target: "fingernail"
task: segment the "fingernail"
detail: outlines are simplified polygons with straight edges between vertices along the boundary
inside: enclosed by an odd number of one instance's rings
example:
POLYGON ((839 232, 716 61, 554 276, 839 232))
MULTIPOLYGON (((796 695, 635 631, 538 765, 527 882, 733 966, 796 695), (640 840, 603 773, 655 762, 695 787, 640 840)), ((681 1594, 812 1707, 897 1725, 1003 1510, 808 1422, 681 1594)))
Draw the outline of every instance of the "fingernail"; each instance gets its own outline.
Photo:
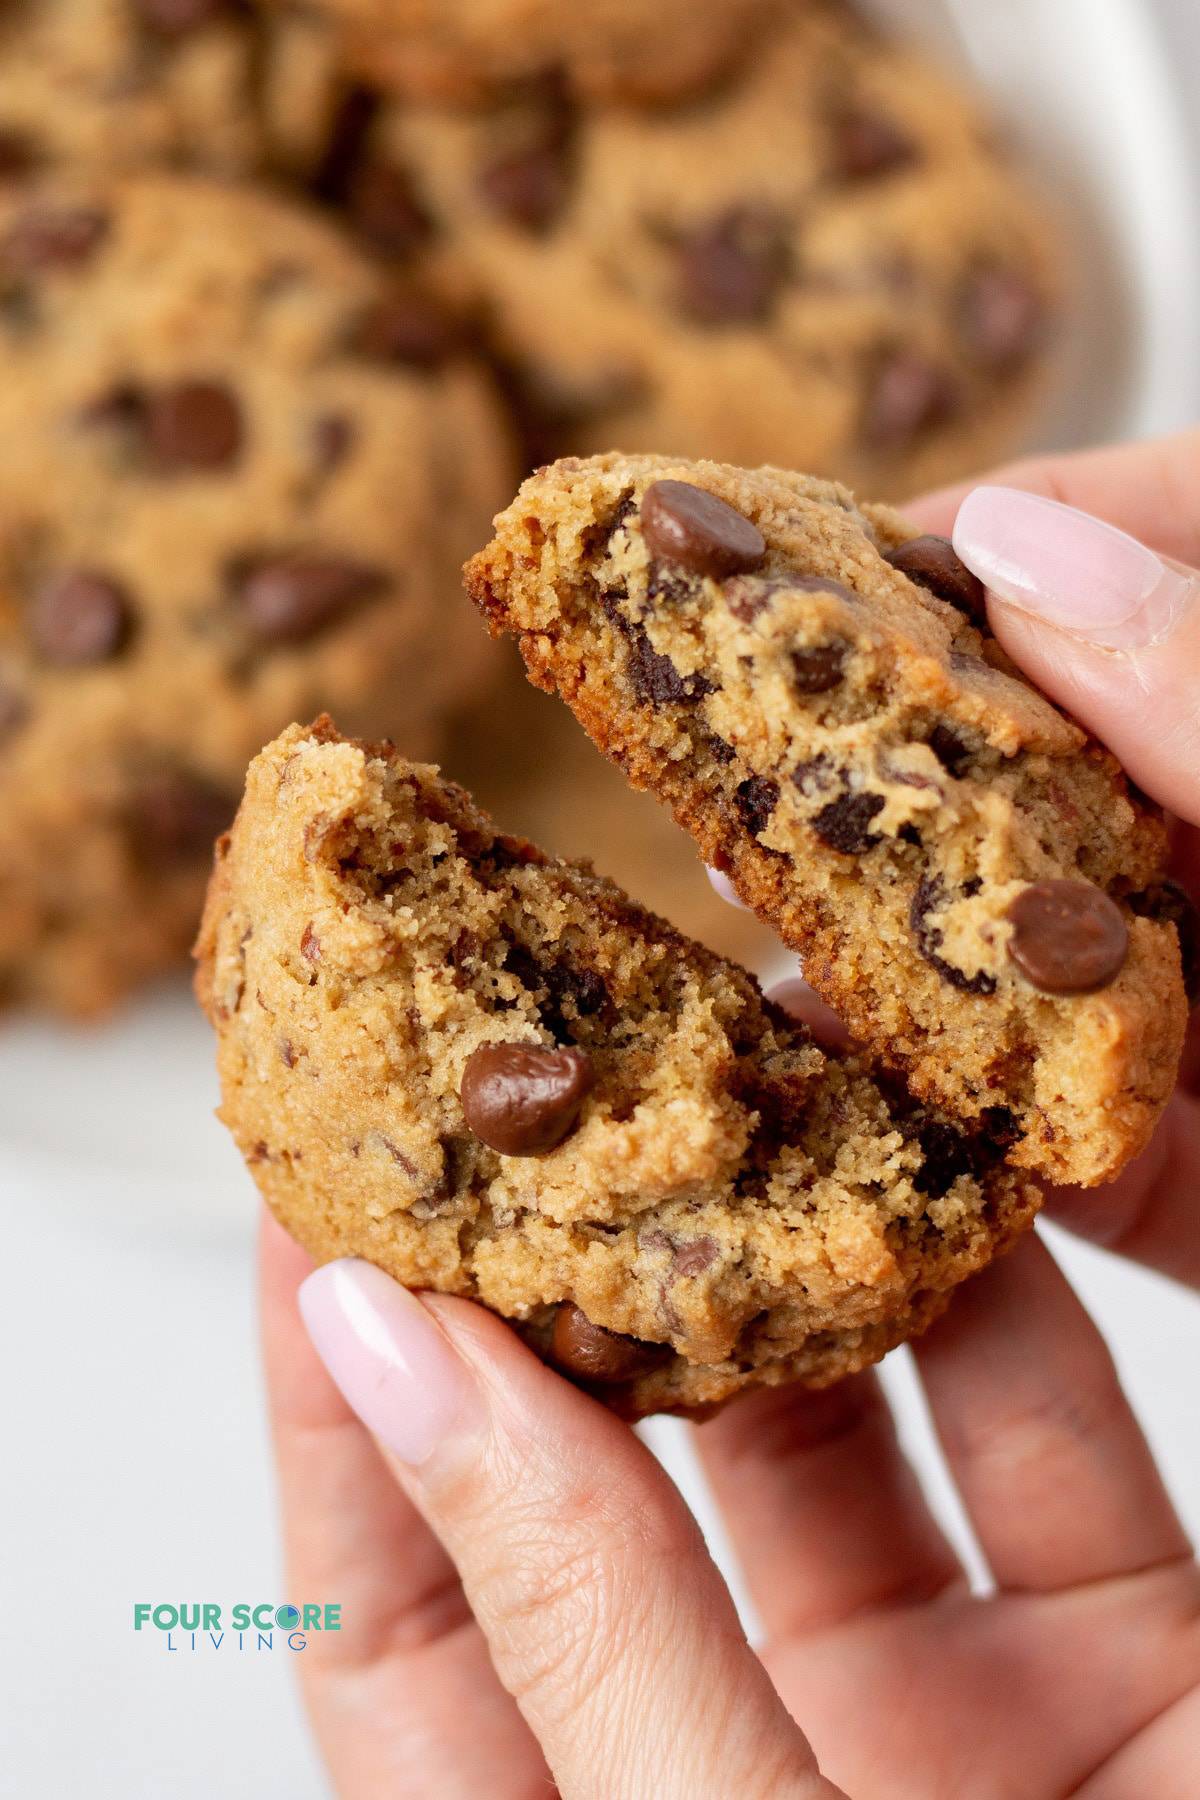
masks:
POLYGON ((1040 496, 1002 487, 984 486, 974 489, 961 504, 952 538, 957 554, 999 600, 1101 647, 1126 650, 1145 647, 1164 636, 1196 591, 1196 583, 1125 532, 1076 509, 1040 496))
POLYGON ((318 1268, 299 1288, 299 1307, 314 1348, 350 1406, 371 1432, 408 1465, 425 1463, 447 1437, 468 1428, 480 1409, 472 1377, 423 1303, 375 1266, 359 1259, 341 1259, 318 1268))
POLYGON ((741 910, 751 910, 741 899, 727 876, 713 867, 706 865, 706 872, 712 888, 721 899, 741 910))

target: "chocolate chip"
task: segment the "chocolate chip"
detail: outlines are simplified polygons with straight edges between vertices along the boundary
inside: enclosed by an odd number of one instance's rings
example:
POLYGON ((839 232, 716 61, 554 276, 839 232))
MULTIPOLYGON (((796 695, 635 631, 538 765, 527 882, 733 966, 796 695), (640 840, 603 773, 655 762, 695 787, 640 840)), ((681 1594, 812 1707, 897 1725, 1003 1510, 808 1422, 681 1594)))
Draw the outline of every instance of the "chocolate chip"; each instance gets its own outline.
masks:
POLYGON ((524 945, 509 943, 505 953, 504 968, 515 975, 525 988, 538 999, 539 1020, 561 1045, 574 1042, 578 1020, 602 1015, 611 1006, 611 997, 602 976, 593 970, 578 967, 562 958, 546 961, 537 958, 524 945))
POLYGON ((703 737, 703 742, 714 762, 722 766, 726 766, 735 760, 736 752, 732 745, 715 733, 708 733, 703 737))
POLYGON ((714 690, 712 685, 700 672, 684 677, 667 656, 656 651, 645 629, 640 625, 626 623, 625 630, 628 646, 628 673, 637 698, 653 705, 673 703, 693 703, 714 690))
POLYGON ((791 651, 792 685, 799 694, 818 695, 830 691, 841 683, 849 647, 844 641, 835 641, 827 644, 819 644, 791 651))
POLYGON ((871 179, 912 164, 916 156, 916 147, 913 141, 899 126, 882 114, 861 106, 847 106, 834 113, 830 122, 830 131, 833 172, 844 181, 853 181, 871 179))
POLYGON ((853 855, 865 853, 879 842, 879 836, 869 830, 871 822, 885 805, 884 796, 869 792, 847 793, 826 804, 812 819, 812 826, 818 837, 831 848, 843 854, 853 855))
POLYGON ((737 208, 699 226, 680 243, 678 254, 678 289, 680 305, 690 318, 703 325, 716 326, 756 323, 766 318, 788 273, 786 242, 781 222, 772 215, 750 208, 737 208))
POLYGON ((575 1129, 582 1105, 595 1080, 588 1054, 576 1048, 550 1049, 540 1045, 501 1042, 479 1046, 468 1059, 459 1091, 466 1123, 479 1140, 506 1156, 532 1156, 552 1150, 575 1129))
POLYGON ((0 743, 4 742, 16 733, 26 721, 29 715, 28 703, 22 694, 13 686, 0 679, 0 743))
POLYGON ((986 996, 996 992, 996 977, 982 970, 971 976, 939 955, 944 935, 941 929, 930 925, 928 915, 943 908, 947 902, 946 888, 936 876, 924 876, 919 883, 910 906, 909 922, 920 954, 948 984, 965 992, 986 996))
POLYGON ((58 667, 84 666, 109 661, 125 647, 132 629, 133 613, 124 589, 112 579, 88 570, 71 570, 52 577, 41 588, 31 608, 30 631, 35 647, 44 661, 58 667))
POLYGON ((377 569, 342 558, 300 553, 264 559, 238 567, 232 576, 235 596, 249 629, 261 644, 299 643, 336 624, 365 599, 376 594, 387 585, 387 577, 377 569))
POLYGON ((913 1177, 915 1188, 931 1198, 941 1198, 964 1176, 979 1180, 1002 1159, 1006 1151, 1022 1134, 1009 1108, 995 1107, 983 1110, 976 1131, 964 1133, 942 1120, 930 1119, 919 1124, 916 1136, 923 1154, 923 1165, 913 1177))
POLYGON ((984 584, 958 557, 950 541, 940 536, 927 534, 915 538, 885 554, 885 560, 914 583, 954 607, 979 626, 985 627, 987 620, 984 584))
POLYGON ((974 271, 967 279, 962 290, 958 314, 958 326, 963 345, 976 362, 992 372, 1001 373, 1019 366, 1034 353, 1043 334, 1046 312, 1041 295, 1024 273, 1001 266, 991 266, 974 271))
POLYGON ((134 0, 135 9, 144 26, 165 36, 182 37, 213 22, 229 9, 230 0, 134 0))
POLYGON ((780 790, 777 782, 766 777, 752 776, 740 784, 735 791, 734 800, 740 817, 747 831, 756 838, 766 829, 778 803, 780 790))
POLYGON ((3 239, 3 256, 17 272, 27 274, 54 268, 75 268, 85 263, 102 244, 110 228, 110 216, 106 211, 90 206, 54 206, 40 204, 19 215, 3 239))
POLYGON ((211 854, 215 840, 228 828, 237 808, 237 799, 194 772, 166 769, 144 776, 135 787, 127 808, 127 823, 135 852, 150 864, 191 861, 211 854))
POLYGON ((354 168, 346 183, 345 205, 354 229, 379 254, 400 259, 409 255, 431 234, 432 221, 417 196, 410 177, 404 170, 382 159, 367 159, 354 168))
POLYGON ((959 778, 972 753, 971 747, 948 726, 939 723, 934 726, 926 740, 927 744, 942 766, 952 777, 959 778))
POLYGON ((0 181, 28 175, 40 164, 41 157, 34 140, 22 132, 14 129, 0 129, 0 181))
POLYGON ((1123 968, 1128 948, 1128 929, 1120 909, 1105 892, 1088 883, 1065 880, 1045 880, 1027 887, 1011 904, 1005 913, 1013 928, 1007 947, 1009 957, 1038 991, 1059 995, 1091 992, 1109 985, 1123 968))
POLYGON ((766 543, 755 524, 714 494, 687 482, 668 479, 653 482, 642 495, 640 515, 644 541, 652 554, 696 573, 717 579, 756 568, 766 557, 766 543))
POLYGON ((497 155, 479 169, 476 179, 477 190, 488 207, 511 222, 531 232, 543 232, 563 209, 569 190, 568 172, 562 144, 554 141, 532 144, 497 155))
POLYGON ((704 1234, 693 1237, 682 1237, 659 1228, 654 1228, 639 1239, 645 1247, 666 1250, 671 1256, 671 1279, 691 1279, 706 1271, 720 1256, 720 1247, 712 1235, 704 1234))
POLYGON ((236 397, 224 383, 190 378, 158 389, 145 397, 142 424, 148 454, 159 472, 172 474, 193 471, 216 471, 227 467, 236 460, 243 440, 242 412, 236 397))
POLYGON ((556 1314, 549 1350, 551 1360, 564 1372, 583 1380, 605 1385, 626 1382, 656 1366, 667 1353, 665 1347, 615 1333, 592 1323, 574 1303, 563 1303, 556 1314))
POLYGON ((1178 883, 1169 880, 1129 897, 1128 904, 1135 915, 1173 924, 1178 934, 1185 991, 1189 1002, 1194 1005, 1200 1002, 1200 912, 1188 893, 1178 883))
POLYGON ((834 784, 835 774, 833 765, 827 756, 821 753, 816 756, 794 767, 791 777, 794 784, 801 793, 811 799, 829 791, 834 784))
POLYGON ((315 460, 323 473, 330 473, 342 463, 354 441, 355 429, 352 419, 343 414, 327 414, 314 419, 312 427, 312 441, 315 460))
POLYGON ((439 367, 461 346, 461 332, 457 322, 431 297, 415 289, 394 290, 370 307, 359 319, 352 335, 352 348, 370 360, 423 369, 439 367))
POLYGON ((957 410, 957 397, 948 373, 916 350, 897 350, 887 352, 877 360, 870 374, 861 425, 861 438, 870 449, 889 451, 906 448, 927 431, 947 422, 957 410))

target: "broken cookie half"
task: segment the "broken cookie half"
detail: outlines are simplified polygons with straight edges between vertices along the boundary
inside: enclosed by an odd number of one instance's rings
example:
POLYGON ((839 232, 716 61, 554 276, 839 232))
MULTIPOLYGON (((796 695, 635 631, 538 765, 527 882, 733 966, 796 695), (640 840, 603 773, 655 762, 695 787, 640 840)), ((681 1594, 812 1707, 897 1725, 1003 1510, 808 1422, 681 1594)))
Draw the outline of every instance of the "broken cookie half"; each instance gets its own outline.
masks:
POLYGON ((561 694, 595 742, 672 810, 706 857, 803 958, 805 975, 863 1043, 972 1135, 1002 1110, 1009 1122, 1011 1162, 1059 1182, 1104 1182, 1144 1147, 1174 1084, 1186 1021, 1180 893, 1163 880, 1167 841, 1160 814, 1128 784, 1115 760, 1020 676, 989 631, 982 587, 943 539, 920 535, 890 508, 858 504, 843 487, 783 471, 617 454, 559 462, 535 472, 496 523, 495 540, 467 566, 468 589, 494 631, 515 634, 533 682, 561 694))
POLYGON ((462 791, 391 748, 345 740, 327 720, 289 730, 252 762, 238 820, 220 845, 198 949, 198 994, 218 1034, 222 1113, 274 1213, 317 1259, 362 1255, 408 1286, 470 1295, 510 1320, 540 1354, 629 1417, 660 1411, 702 1412, 749 1385, 799 1380, 821 1386, 873 1361, 938 1315, 953 1288, 1031 1222, 1038 1200, 1032 1181, 1005 1160, 1016 1122, 1001 1104, 964 1126, 853 1056, 833 1057, 762 997, 752 978, 643 910, 586 866, 557 861, 498 831, 462 791))

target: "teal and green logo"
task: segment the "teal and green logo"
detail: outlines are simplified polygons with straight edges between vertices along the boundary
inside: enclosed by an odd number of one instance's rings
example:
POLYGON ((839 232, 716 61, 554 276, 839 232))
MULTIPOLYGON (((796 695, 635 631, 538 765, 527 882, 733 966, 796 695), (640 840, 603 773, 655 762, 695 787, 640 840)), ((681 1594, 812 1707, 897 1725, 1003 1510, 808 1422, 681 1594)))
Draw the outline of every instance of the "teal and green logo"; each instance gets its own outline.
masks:
POLYGON ((278 1645, 296 1653, 304 1650, 312 1633, 341 1631, 341 1603, 236 1603, 228 1608, 214 1602, 136 1602, 133 1607, 135 1632, 156 1632, 168 1651, 211 1649, 271 1651, 278 1645))

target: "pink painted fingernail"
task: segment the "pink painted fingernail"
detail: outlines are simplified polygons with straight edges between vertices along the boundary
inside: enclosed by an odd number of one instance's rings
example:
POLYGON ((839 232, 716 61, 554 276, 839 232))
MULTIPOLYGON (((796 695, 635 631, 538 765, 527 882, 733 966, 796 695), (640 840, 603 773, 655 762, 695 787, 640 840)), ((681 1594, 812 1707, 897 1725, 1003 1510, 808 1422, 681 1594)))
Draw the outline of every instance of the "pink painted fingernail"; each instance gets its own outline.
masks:
POLYGON ((737 893, 728 876, 713 867, 706 865, 706 872, 711 886, 720 898, 736 908, 746 911, 751 910, 737 893))
POLYGON ((421 1465, 450 1434, 473 1428, 481 1416, 480 1401, 470 1374, 423 1303, 374 1265, 359 1259, 341 1259, 318 1268, 299 1288, 299 1307, 313 1345, 345 1399, 369 1430, 405 1463, 421 1465))
POLYGON ((1196 597, 1196 583, 1125 532, 1074 508, 1034 494, 997 486, 980 486, 967 495, 960 508, 953 533, 954 550, 997 599, 1101 647, 1127 650, 1145 647, 1167 634, 1184 607, 1196 597))

